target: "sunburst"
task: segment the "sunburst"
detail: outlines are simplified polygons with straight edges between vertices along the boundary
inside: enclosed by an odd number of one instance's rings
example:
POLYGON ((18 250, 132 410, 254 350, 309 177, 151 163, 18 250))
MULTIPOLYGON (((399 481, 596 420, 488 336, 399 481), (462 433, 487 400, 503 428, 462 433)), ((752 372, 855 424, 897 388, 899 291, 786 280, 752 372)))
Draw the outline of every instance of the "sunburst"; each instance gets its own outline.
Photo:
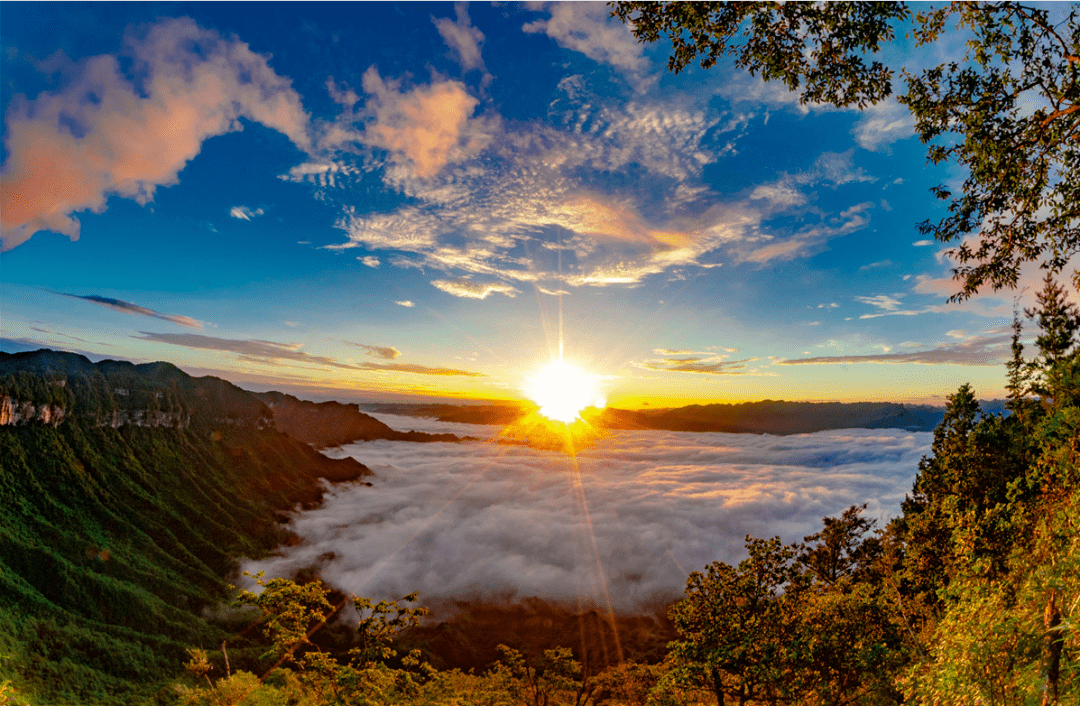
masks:
POLYGON ((539 413, 552 420, 568 423, 578 419, 582 410, 589 406, 604 407, 604 401, 599 377, 560 358, 554 360, 540 368, 528 379, 525 389, 526 393, 539 407, 539 413))

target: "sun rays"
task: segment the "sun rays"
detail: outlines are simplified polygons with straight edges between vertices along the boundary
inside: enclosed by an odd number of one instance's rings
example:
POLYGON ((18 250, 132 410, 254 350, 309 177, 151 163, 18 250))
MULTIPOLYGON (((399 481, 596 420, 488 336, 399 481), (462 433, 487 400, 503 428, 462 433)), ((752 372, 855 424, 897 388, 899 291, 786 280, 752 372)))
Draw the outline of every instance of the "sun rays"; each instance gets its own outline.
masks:
POLYGON ((526 382, 526 393, 539 407, 539 413, 552 420, 567 423, 580 419, 580 411, 590 406, 601 408, 605 405, 604 397, 600 389, 598 377, 560 358, 552 361, 534 373, 526 382))

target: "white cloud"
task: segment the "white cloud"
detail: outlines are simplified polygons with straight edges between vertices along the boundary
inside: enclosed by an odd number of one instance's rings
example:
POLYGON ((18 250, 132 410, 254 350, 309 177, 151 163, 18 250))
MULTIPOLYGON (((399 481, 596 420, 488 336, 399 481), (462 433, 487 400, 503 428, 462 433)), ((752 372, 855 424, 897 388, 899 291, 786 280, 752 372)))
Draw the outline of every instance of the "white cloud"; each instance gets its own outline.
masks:
POLYGON ((312 162, 306 162, 293 167, 286 174, 278 175, 280 180, 297 183, 305 182, 325 189, 344 186, 350 178, 359 175, 360 170, 353 166, 346 163, 335 161, 316 161, 312 162))
MULTIPOLYGON (((835 110, 830 106, 823 106, 816 104, 800 104, 800 92, 791 91, 780 81, 764 81, 758 76, 752 76, 746 71, 733 71, 728 74, 717 90, 718 94, 734 106, 761 105, 771 109, 790 110, 806 116, 811 109, 824 110, 835 110)), ((768 121, 767 111, 764 116, 764 122, 768 121)))
POLYGON ((606 4, 591 2, 570 3, 562 2, 542 5, 550 14, 550 19, 538 20, 525 24, 522 28, 526 33, 544 33, 565 48, 582 53, 598 63, 609 65, 623 72, 642 89, 650 84, 649 65, 643 54, 643 46, 636 40, 627 26, 609 17, 609 9, 606 4))
POLYGON ((40 230, 56 231, 76 240, 81 229, 75 213, 81 211, 103 212, 110 194, 150 203, 158 187, 175 184, 183 167, 200 152, 204 139, 241 129, 240 117, 252 120, 284 133, 301 149, 310 148, 308 117, 289 81, 274 73, 264 56, 252 52, 247 44, 198 27, 190 18, 162 20, 140 33, 128 32, 123 53, 132 59, 130 72, 141 76, 138 90, 115 55, 100 55, 84 60, 74 67, 75 78, 55 91, 41 92, 33 101, 17 96, 5 118, 7 158, 0 179, 6 202, 0 217, 4 250, 14 248, 40 230))
POLYGON ((1000 366, 1011 356, 1011 334, 996 334, 984 336, 957 336, 958 331, 950 331, 947 335, 956 338, 964 338, 963 343, 943 344, 927 350, 891 353, 887 346, 881 346, 885 353, 866 355, 828 356, 779 361, 779 365, 816 364, 915 364, 938 365, 987 366, 1000 366))
MULTIPOLYGON (((630 611, 681 596, 687 573, 716 560, 736 562, 744 558, 743 535, 780 536, 789 543, 821 529, 821 517, 836 516, 852 504, 869 502, 868 516, 884 519, 896 513, 914 478, 920 456, 929 452, 931 434, 890 430, 847 430, 781 437, 714 433, 618 432, 577 456, 579 475, 566 455, 520 447, 478 443, 447 445, 376 441, 327 452, 333 456, 353 455, 375 471, 374 486, 344 484, 332 487, 321 508, 296 515, 290 526, 304 541, 275 558, 249 563, 243 568, 278 576, 319 562, 323 578, 345 591, 377 598, 393 598, 419 590, 421 603, 450 599, 539 597, 548 600, 602 605, 605 585, 616 610, 630 611)), ((498 428, 378 415, 394 428, 488 436, 498 428)))
POLYGON ((372 256, 365 256, 356 258, 363 264, 368 267, 374 268, 378 268, 381 264, 379 258, 372 256))
POLYGON ((415 303, 409 300, 403 300, 401 301, 396 301, 395 303, 400 306, 408 308, 413 308, 415 305, 415 303))
POLYGON ((462 278, 451 280, 435 280, 430 283, 437 288, 454 296, 463 298, 484 299, 491 294, 497 293, 512 297, 516 296, 519 290, 507 284, 495 282, 481 283, 462 278))
POLYGON ((805 194, 790 184, 778 182, 777 183, 758 185, 751 193, 749 199, 754 200, 764 200, 782 208, 788 208, 806 204, 807 198, 805 194))
POLYGON ((484 40, 484 36, 482 32, 471 24, 468 14, 468 5, 464 2, 455 2, 456 22, 447 18, 431 18, 444 41, 454 53, 458 62, 465 71, 485 70, 480 47, 484 40))
POLYGON ((483 146, 483 140, 465 129, 479 100, 469 94, 464 84, 456 81, 442 81, 403 90, 400 81, 385 81, 373 65, 363 74, 363 88, 369 96, 364 108, 374 116, 374 120, 367 123, 360 139, 366 144, 386 150, 396 162, 408 168, 409 174, 422 179, 434 176, 449 163, 459 161, 483 146))
POLYGON ((736 244, 733 248, 739 261, 763 265, 776 261, 784 261, 811 256, 825 249, 828 240, 861 230, 869 223, 868 210, 874 207, 872 203, 864 202, 850 207, 836 216, 824 218, 820 224, 806 227, 783 239, 767 234, 761 234, 757 240, 747 239, 745 243, 736 244), (765 240, 764 246, 758 243, 765 240))
POLYGON ((880 310, 890 312, 898 310, 902 303, 899 299, 894 296, 884 295, 878 295, 874 296, 855 296, 854 299, 858 302, 871 305, 880 310))
POLYGON ((912 245, 916 247, 925 247, 934 245, 936 241, 932 240, 925 239, 913 242, 912 245))
POLYGON ((836 215, 809 206, 815 189, 875 180, 854 164, 853 151, 821 154, 810 168, 750 190, 750 196, 723 202, 704 184, 704 168, 718 159, 717 143, 741 124, 740 119, 727 119, 682 100, 653 100, 642 97, 620 104, 591 93, 585 78, 574 75, 561 81, 561 95, 551 106, 549 122, 504 124, 496 117, 470 118, 465 132, 478 137, 475 146, 422 175, 393 162, 385 166, 383 181, 409 198, 408 204, 388 212, 367 212, 346 202, 337 225, 347 234, 347 241, 327 247, 397 251, 384 259, 396 267, 432 268, 450 275, 532 284, 553 292, 569 286, 638 285, 647 277, 668 273, 678 278, 686 266, 719 267, 723 258, 762 265, 816 254, 827 247, 828 240, 866 227, 873 203, 860 203, 836 215), (799 207, 807 209, 795 233, 788 219, 778 231, 768 229, 770 218, 799 207), (561 247, 567 255, 560 270, 548 253, 561 247), (617 191, 606 186, 612 173, 623 175, 617 191))
POLYGON ((741 375, 754 374, 751 370, 747 368, 746 363, 761 360, 757 357, 745 359, 729 361, 727 355, 721 355, 706 353, 698 353, 691 351, 673 351, 658 349, 653 352, 665 357, 660 359, 651 359, 631 363, 636 367, 648 370, 667 372, 719 375, 741 375))
POLYGON ((824 184, 833 188, 850 183, 867 182, 875 182, 877 178, 868 174, 860 167, 855 167, 853 158, 854 150, 849 150, 843 153, 825 152, 820 155, 811 169, 796 174, 792 177, 796 183, 809 185, 824 184))
POLYGON ((245 206, 233 206, 229 212, 231 217, 247 221, 250 221, 254 218, 264 215, 264 210, 260 208, 253 210, 245 206))
POLYGON ((357 369, 357 367, 326 356, 313 355, 302 351, 303 344, 295 343, 283 343, 257 339, 237 340, 199 334, 187 334, 140 332, 136 339, 170 344, 195 349, 234 353, 243 361, 276 365, 288 362, 348 369, 357 369))
MULTIPOLYGON (((526 126, 522 131, 503 133, 483 154, 485 167, 474 160, 452 166, 428 180, 401 179, 395 183, 417 202, 388 213, 358 213, 348 205, 339 225, 350 238, 342 247, 395 250, 419 255, 402 263, 531 283, 546 277, 554 281, 547 289, 557 289, 555 282, 595 283, 617 281, 636 283, 643 276, 689 262, 734 234, 723 220, 739 217, 719 210, 695 220, 654 226, 627 203, 581 188, 579 173, 616 171, 632 164, 645 167, 654 178, 642 177, 642 188, 654 194, 688 194, 680 187, 686 179, 696 179, 711 158, 700 142, 715 122, 700 111, 682 111, 670 106, 632 104, 623 108, 589 109, 588 130, 561 130, 541 125, 526 126), (524 243, 533 251, 558 247, 554 238, 541 237, 544 232, 565 238, 564 247, 577 253, 577 263, 561 277, 548 265, 520 254, 524 243)), ((567 109, 562 121, 578 125, 578 109, 567 109)))
POLYGON ((872 151, 886 151, 892 143, 914 136, 914 120, 909 109, 899 104, 891 97, 860 111, 858 119, 852 129, 852 134, 860 147, 872 151))
POLYGON ((387 346, 376 346, 345 341, 349 345, 362 349, 370 356, 382 359, 392 360, 398 358, 402 353, 395 348, 387 346))

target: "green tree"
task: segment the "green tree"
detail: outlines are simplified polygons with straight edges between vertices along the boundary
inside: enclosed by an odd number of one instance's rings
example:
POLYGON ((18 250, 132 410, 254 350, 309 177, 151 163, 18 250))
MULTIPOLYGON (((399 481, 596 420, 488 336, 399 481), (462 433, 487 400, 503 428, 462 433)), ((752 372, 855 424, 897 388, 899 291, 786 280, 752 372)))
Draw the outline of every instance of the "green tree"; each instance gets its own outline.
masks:
POLYGON ((882 549, 880 540, 872 536, 866 536, 876 524, 876 520, 868 520, 860 515, 868 506, 864 504, 847 508, 839 518, 826 517, 823 521, 824 527, 822 531, 804 538, 805 544, 798 545, 799 554, 798 561, 809 570, 817 581, 831 588, 846 582, 857 582, 869 578, 874 572, 881 557, 882 549))
MULTIPOLYGON (((329 600, 330 589, 318 580, 303 584, 284 578, 265 580, 260 572, 254 576, 261 592, 241 590, 237 598, 238 605, 256 607, 262 614, 263 632, 272 645, 268 655, 277 660, 260 681, 264 680, 281 665, 291 665, 305 674, 304 685, 320 699, 336 703, 363 704, 384 702, 392 692, 415 692, 417 673, 422 681, 432 675, 420 665, 418 652, 411 653, 403 661, 404 670, 388 670, 384 663, 398 655, 391 645, 400 632, 416 625, 427 610, 393 601, 374 602, 367 598, 352 596, 332 605, 329 600), (349 651, 350 660, 346 665, 310 640, 350 599, 360 617, 357 627, 357 646, 349 651)), ((400 599, 406 603, 416 602, 415 592, 400 599)))
MULTIPOLYGON (((918 229, 944 243, 953 243, 954 274, 961 287, 952 299, 966 299, 986 284, 995 289, 1016 286, 1023 263, 1034 262, 1055 273, 1080 249, 1080 11, 1074 3, 1062 19, 1051 19, 1053 10, 1017 2, 957 3, 910 12, 905 3, 657 2, 612 2, 612 14, 628 24, 640 42, 655 42, 665 35, 672 44, 669 69, 678 73, 696 59, 707 69, 724 56, 732 56, 736 66, 799 91, 801 102, 865 107, 892 94, 897 70, 869 59, 904 28, 917 47, 938 42, 948 30, 962 33, 967 40, 964 57, 920 71, 900 70, 905 90, 896 99, 910 110, 930 162, 956 164, 966 176, 958 194, 943 184, 932 191, 946 204, 947 215, 938 222, 923 221, 918 229)), ((1080 288, 1080 272, 1074 272, 1074 281, 1080 288)))
POLYGON ((784 598, 795 602, 790 611, 797 616, 796 638, 801 651, 793 676, 802 698, 811 702, 837 706, 858 703, 895 703, 900 697, 892 683, 895 670, 904 660, 901 621, 882 580, 885 569, 883 543, 873 530, 876 522, 861 516, 865 505, 849 507, 840 517, 824 517, 822 531, 804 538, 804 543, 796 545, 798 564, 805 568, 810 581, 802 591, 784 598))
POLYGON ((742 705, 754 700, 774 704, 785 700, 790 692, 789 672, 793 657, 791 652, 793 621, 782 596, 801 580, 802 574, 793 566, 794 548, 781 545, 778 537, 767 540, 746 537, 749 556, 736 567, 720 562, 711 563, 703 572, 693 572, 688 579, 684 599, 671 608, 669 615, 681 637, 670 645, 670 652, 678 667, 671 678, 681 678, 692 684, 703 684, 712 689, 721 704, 728 698, 742 705))
MULTIPOLYGON (((1044 287, 1037 295, 1037 306, 1025 310, 1026 315, 1036 321, 1040 331, 1035 343, 1039 351, 1039 358, 1036 364, 1037 369, 1044 374, 1052 369, 1059 368, 1065 364, 1077 343, 1076 335, 1080 328, 1080 309, 1066 298, 1066 292, 1048 272, 1044 279, 1044 287)), ((1052 391, 1047 387, 1045 379, 1034 390, 1040 394, 1053 395, 1052 391)))
POLYGON ((512 681, 507 689, 529 706, 551 706, 562 703, 584 704, 588 699, 589 691, 585 689, 581 678, 581 665, 573 657, 570 648, 561 647, 545 650, 539 659, 531 660, 519 651, 504 645, 499 645, 500 664, 505 666, 512 681))
POLYGON ((853 506, 836 518, 825 518, 823 531, 804 538, 804 543, 782 546, 778 538, 764 540, 747 537, 748 558, 736 567, 717 562, 689 577, 685 598, 669 612, 681 639, 671 644, 669 659, 676 665, 659 682, 708 685, 720 703, 813 703, 831 705, 897 703, 901 696, 892 682, 905 657, 901 620, 881 581, 883 551, 879 537, 870 533, 875 523, 860 516, 864 506, 853 506))

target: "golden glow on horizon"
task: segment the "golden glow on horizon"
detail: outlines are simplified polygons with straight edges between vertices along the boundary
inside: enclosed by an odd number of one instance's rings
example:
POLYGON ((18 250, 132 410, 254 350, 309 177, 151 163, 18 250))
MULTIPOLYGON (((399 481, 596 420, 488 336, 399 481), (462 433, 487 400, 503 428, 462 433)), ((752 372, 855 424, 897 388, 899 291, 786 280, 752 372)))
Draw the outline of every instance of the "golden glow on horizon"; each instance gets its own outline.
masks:
POLYGON ((600 389, 598 377, 558 358, 552 361, 530 376, 526 383, 525 392, 540 408, 539 413, 552 420, 570 423, 579 417, 580 411, 589 406, 603 408, 606 404, 603 393, 600 389))

